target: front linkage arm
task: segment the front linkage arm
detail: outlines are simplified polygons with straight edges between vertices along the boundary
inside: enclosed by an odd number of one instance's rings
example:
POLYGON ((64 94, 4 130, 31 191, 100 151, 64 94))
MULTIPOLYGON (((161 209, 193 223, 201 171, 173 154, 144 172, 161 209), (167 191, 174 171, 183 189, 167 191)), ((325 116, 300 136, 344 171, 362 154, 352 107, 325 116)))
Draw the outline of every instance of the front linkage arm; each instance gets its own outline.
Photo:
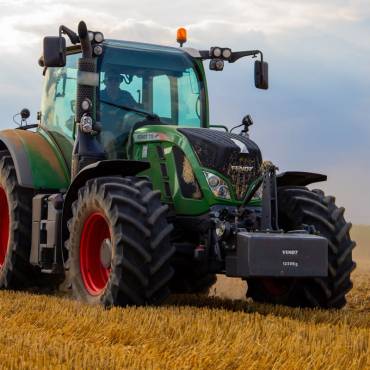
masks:
POLYGON ((272 162, 268 161, 264 161, 262 165, 263 180, 262 205, 261 230, 266 231, 279 231, 278 218, 277 186, 276 175, 276 170, 278 169, 272 162))

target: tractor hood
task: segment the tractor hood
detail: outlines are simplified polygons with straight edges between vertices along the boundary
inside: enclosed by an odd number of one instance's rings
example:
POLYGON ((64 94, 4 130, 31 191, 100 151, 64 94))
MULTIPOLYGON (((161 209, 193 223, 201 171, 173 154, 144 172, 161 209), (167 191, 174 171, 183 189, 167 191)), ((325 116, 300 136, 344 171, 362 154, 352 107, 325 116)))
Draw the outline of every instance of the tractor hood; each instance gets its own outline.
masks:
POLYGON ((244 198, 248 185, 260 176, 262 160, 261 152, 256 143, 244 136, 209 129, 197 128, 179 128, 178 131, 182 133, 189 141, 198 157, 199 161, 203 167, 216 171, 230 179, 235 191, 237 198, 240 200, 244 198))

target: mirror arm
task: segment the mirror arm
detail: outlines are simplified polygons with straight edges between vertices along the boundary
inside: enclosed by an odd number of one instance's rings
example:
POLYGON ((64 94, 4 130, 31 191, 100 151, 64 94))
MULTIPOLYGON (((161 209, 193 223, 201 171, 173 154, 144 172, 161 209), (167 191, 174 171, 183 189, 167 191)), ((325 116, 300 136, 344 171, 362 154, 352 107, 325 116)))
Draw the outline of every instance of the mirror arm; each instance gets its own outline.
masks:
POLYGON ((233 63, 239 59, 243 57, 250 56, 256 57, 259 53, 261 57, 261 62, 263 62, 263 53, 259 50, 249 50, 251 51, 247 51, 233 52, 229 60, 229 63, 233 63))
MULTIPOLYGON (((237 61, 239 59, 247 56, 251 56, 256 57, 259 53, 261 58, 261 62, 263 62, 263 53, 259 50, 249 50, 251 51, 246 51, 232 52, 232 53, 229 59, 225 59, 230 62, 228 63, 233 63, 237 61)), ((199 50, 199 54, 202 60, 207 60, 212 59, 212 57, 209 50, 199 50)))
POLYGON ((202 60, 205 60, 212 59, 211 54, 210 56, 210 51, 208 50, 199 50, 199 53, 202 60))
MULTIPOLYGON (((260 54, 260 60, 263 65, 263 55, 262 51, 258 50, 249 50, 251 51, 247 51, 233 52, 229 60, 229 63, 233 63, 242 57, 251 56, 254 58, 258 55, 256 54, 260 54)), ((262 68, 261 72, 261 76, 263 80, 264 78, 264 73, 262 68)))
POLYGON ((80 42, 79 36, 73 31, 67 27, 63 25, 62 24, 59 28, 59 36, 63 35, 61 34, 66 34, 69 38, 72 44, 74 44, 74 45, 80 42))

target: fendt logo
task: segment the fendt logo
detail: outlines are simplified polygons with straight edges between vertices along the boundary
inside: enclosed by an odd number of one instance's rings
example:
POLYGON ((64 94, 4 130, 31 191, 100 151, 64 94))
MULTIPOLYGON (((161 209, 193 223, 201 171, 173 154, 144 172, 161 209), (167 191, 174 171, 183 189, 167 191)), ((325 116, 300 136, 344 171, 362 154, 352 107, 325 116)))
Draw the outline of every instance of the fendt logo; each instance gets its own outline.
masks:
POLYGON ((282 254, 285 255, 298 255, 298 250, 292 250, 284 249, 283 251, 282 249, 282 254))
POLYGON ((253 167, 249 166, 239 166, 233 165, 230 167, 232 171, 244 173, 248 173, 253 171, 253 167))

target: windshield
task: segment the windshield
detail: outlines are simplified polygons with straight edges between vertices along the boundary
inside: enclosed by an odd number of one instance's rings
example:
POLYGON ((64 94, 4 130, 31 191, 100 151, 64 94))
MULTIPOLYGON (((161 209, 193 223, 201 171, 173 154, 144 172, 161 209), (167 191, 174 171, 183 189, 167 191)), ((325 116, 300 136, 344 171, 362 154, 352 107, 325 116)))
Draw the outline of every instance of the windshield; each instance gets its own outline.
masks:
POLYGON ((176 50, 168 49, 164 51, 156 48, 140 49, 131 46, 126 48, 109 46, 105 48, 100 67, 100 86, 99 90, 100 110, 100 119, 103 129, 101 137, 104 145, 110 157, 124 157, 124 144, 132 127, 138 122, 143 120, 149 115, 157 115, 162 124, 197 127, 201 127, 204 120, 204 86, 190 56, 176 50))

